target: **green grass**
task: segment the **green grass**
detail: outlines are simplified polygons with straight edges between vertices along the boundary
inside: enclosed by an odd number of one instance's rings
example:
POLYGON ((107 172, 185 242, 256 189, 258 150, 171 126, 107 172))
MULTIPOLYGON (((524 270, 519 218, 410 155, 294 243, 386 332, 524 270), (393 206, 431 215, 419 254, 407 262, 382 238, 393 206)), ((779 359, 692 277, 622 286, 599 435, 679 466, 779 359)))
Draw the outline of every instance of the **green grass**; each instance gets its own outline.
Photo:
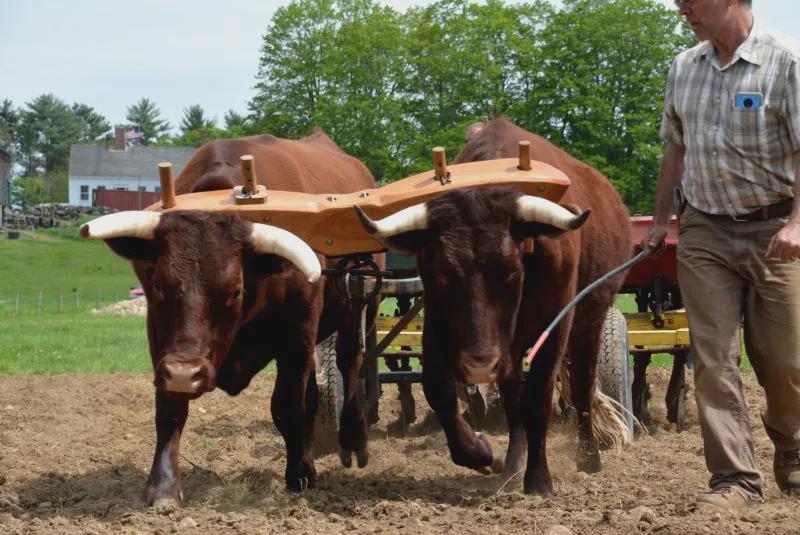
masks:
POLYGON ((73 311, 14 315, 10 314, 0 314, 0 374, 102 373, 109 372, 143 372, 151 369, 144 317, 94 315, 84 311, 73 311))
POLYGON ((136 278, 129 262, 112 253, 104 243, 79 239, 76 225, 68 228, 38 230, 35 234, 25 231, 19 240, 9 240, 0 234, 0 314, 11 312, 63 311, 92 308, 99 302, 104 305, 118 298, 124 300, 131 285, 136 283, 136 278))

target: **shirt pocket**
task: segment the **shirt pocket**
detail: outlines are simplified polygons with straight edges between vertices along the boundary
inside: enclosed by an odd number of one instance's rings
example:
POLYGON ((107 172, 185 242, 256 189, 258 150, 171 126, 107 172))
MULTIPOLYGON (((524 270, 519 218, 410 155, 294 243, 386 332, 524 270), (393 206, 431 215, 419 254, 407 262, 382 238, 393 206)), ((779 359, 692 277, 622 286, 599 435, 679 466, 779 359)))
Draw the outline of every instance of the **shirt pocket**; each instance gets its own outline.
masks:
POLYGON ((778 127, 776 115, 772 109, 765 106, 756 109, 732 108, 728 115, 726 133, 727 137, 732 145, 747 153, 759 153, 768 151, 770 144, 774 142, 778 127))

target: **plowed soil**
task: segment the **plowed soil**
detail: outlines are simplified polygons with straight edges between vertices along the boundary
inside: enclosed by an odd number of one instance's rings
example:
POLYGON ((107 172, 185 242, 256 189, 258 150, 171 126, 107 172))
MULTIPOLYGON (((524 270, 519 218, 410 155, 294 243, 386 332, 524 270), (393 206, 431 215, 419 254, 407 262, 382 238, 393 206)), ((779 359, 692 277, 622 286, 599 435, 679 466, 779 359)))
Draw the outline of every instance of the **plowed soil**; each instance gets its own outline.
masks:
MULTIPOLYGON (((573 456, 575 440, 570 424, 556 425, 550 437, 548 453, 558 495, 554 500, 524 496, 519 480, 507 482, 498 476, 486 477, 451 464, 442 431, 416 428, 405 438, 389 437, 385 431, 399 409, 394 387, 385 385, 380 418, 371 435, 369 467, 362 470, 341 468, 336 454, 318 458, 319 488, 299 495, 286 493, 283 482, 284 450, 282 440, 270 420, 268 406, 274 375, 264 374, 237 398, 215 391, 192 403, 182 443, 183 509, 157 512, 145 506, 140 499, 153 454, 153 388, 150 375, 0 376, 0 533, 365 533, 471 533, 534 534, 543 532, 585 534, 626 533, 690 534, 695 533, 800 533, 800 502, 780 495, 771 473, 772 447, 760 424, 759 411, 763 404, 754 375, 745 373, 751 420, 755 424, 757 455, 765 475, 766 505, 743 512, 720 512, 693 504, 694 495, 704 489, 707 479, 693 398, 689 393, 687 430, 679 434, 666 423, 663 397, 669 370, 650 370, 654 398, 650 405, 660 428, 621 453, 603 452, 604 471, 592 475, 576 472, 573 456)), ((415 390, 420 422, 427 411, 421 391, 415 390)), ((491 436, 496 448, 506 448, 504 436, 491 436)))

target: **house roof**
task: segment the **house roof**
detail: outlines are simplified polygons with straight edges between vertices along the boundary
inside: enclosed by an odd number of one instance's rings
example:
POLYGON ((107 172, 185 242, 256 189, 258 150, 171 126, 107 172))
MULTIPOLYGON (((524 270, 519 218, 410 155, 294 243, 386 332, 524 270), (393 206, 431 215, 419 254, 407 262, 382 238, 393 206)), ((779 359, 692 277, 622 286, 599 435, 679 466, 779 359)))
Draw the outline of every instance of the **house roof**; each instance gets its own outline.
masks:
POLYGON ((158 147, 134 146, 125 151, 119 150, 113 150, 100 145, 76 145, 71 146, 69 169, 69 177, 113 177, 128 178, 132 177, 153 178, 158 178, 158 164, 162 162, 172 162, 174 173, 176 177, 197 149, 192 147, 158 147))

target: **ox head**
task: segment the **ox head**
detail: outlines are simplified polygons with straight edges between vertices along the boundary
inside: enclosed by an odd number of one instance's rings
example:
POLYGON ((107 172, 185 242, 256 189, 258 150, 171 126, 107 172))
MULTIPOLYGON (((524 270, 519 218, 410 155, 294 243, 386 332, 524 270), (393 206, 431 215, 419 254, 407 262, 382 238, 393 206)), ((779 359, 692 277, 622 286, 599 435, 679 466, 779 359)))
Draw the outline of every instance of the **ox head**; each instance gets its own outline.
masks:
POLYGON ((424 287, 426 312, 423 339, 426 362, 431 352, 456 379, 468 383, 486 383, 504 379, 510 364, 510 345, 513 337, 525 273, 521 245, 526 238, 547 235, 551 237, 581 227, 590 212, 578 213, 542 198, 526 196, 508 188, 480 188, 471 190, 456 190, 426 203, 410 207, 379 221, 373 221, 357 207, 360 220, 367 231, 388 249, 407 254, 416 254, 418 268, 424 287))
POLYGON ((280 273, 287 281, 310 289, 307 282, 317 282, 321 269, 318 257, 303 241, 285 230, 261 224, 252 224, 230 215, 188 212, 162 214, 154 212, 122 212, 101 217, 81 226, 80 233, 84 238, 104 240, 112 250, 131 261, 145 291, 148 305, 148 337, 157 388, 174 397, 193 399, 217 386, 218 375, 240 326, 253 314, 259 298, 260 281, 267 275, 280 273), (288 269, 287 261, 300 271, 288 269))

